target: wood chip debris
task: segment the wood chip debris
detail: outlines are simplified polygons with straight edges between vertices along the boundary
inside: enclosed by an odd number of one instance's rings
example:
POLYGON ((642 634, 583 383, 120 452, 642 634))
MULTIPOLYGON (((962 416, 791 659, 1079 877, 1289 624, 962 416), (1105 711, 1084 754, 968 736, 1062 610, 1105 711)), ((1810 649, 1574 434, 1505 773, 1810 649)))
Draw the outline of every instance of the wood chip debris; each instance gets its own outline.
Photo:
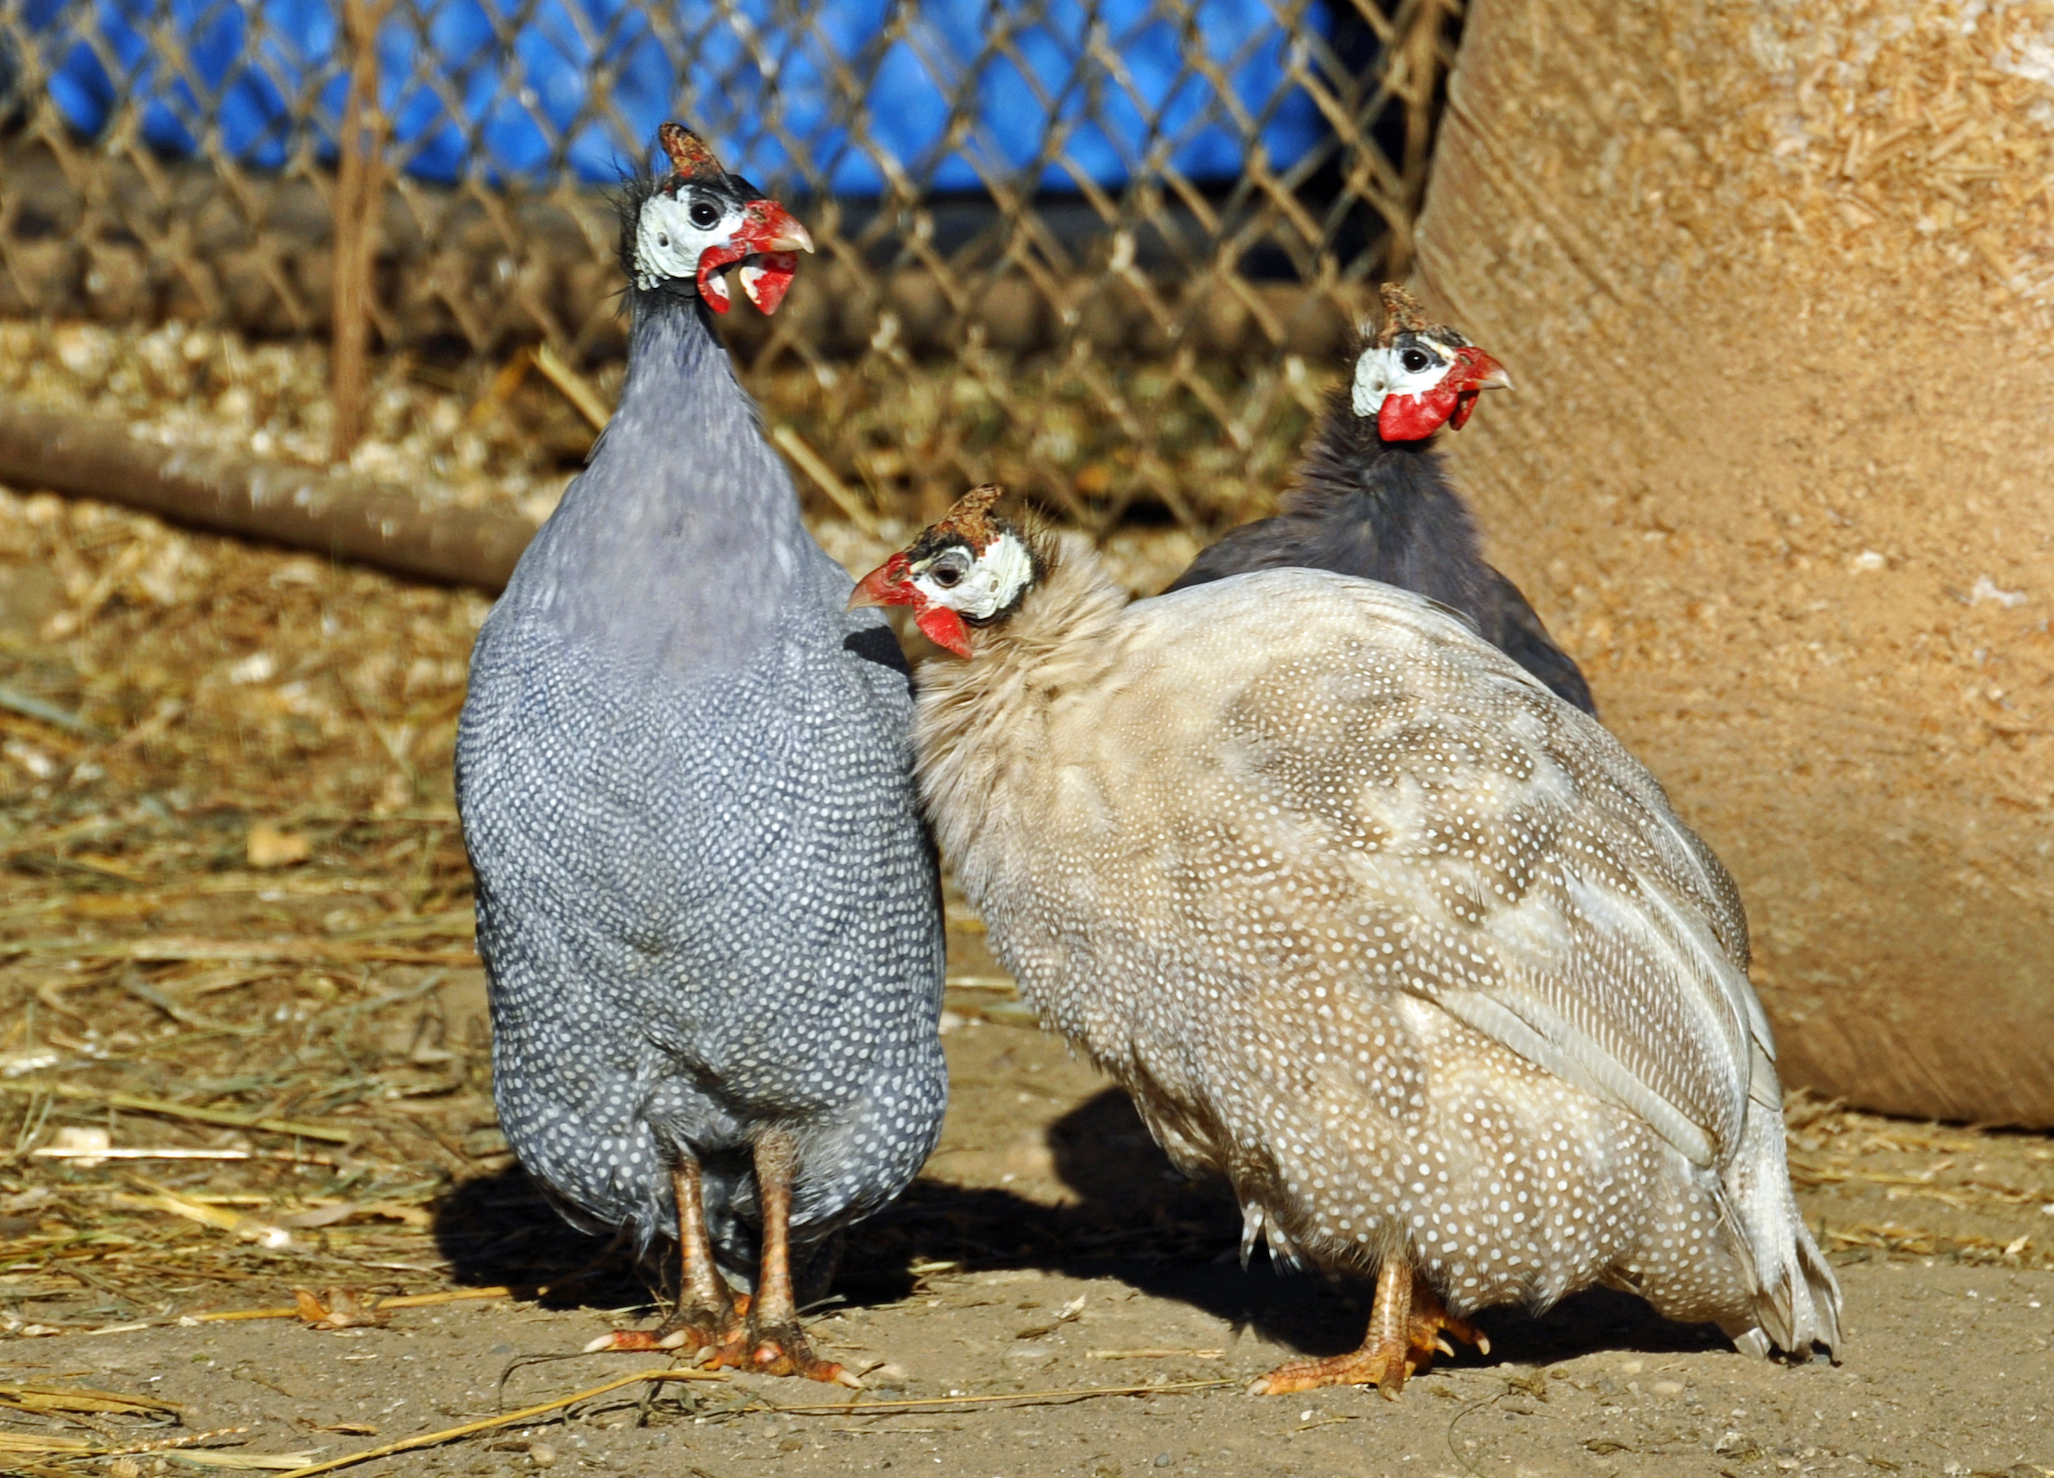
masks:
POLYGON ((382 1327, 389 1323, 390 1312, 378 1306, 376 1300, 359 1291, 343 1287, 328 1287, 318 1293, 303 1287, 293 1288, 300 1319, 310 1328, 319 1330, 382 1327))

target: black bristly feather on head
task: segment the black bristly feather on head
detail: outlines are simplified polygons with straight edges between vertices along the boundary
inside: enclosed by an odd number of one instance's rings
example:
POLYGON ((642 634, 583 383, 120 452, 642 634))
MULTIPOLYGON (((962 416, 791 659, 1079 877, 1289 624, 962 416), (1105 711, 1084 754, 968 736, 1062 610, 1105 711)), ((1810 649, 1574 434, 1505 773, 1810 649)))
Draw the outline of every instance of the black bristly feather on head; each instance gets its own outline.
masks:
POLYGON ((635 250, 636 232, 642 207, 658 190, 658 177, 646 157, 630 171, 624 172, 618 189, 609 196, 619 222, 620 232, 617 245, 618 261, 625 278, 624 295, 633 291, 636 272, 635 250))

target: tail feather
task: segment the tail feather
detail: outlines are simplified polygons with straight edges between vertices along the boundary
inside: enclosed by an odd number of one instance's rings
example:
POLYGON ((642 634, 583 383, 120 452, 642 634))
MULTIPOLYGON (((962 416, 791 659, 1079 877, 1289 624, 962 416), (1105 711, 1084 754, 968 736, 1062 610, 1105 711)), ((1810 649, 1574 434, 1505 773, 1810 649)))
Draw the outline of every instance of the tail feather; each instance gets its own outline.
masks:
MULTIPOLYGON (((1788 1170, 1780 1102, 1752 1095, 1741 1148, 1722 1176, 1733 1240, 1755 1289, 1750 1320, 1735 1320, 1726 1332, 1744 1352, 1766 1357, 1772 1347, 1807 1358, 1816 1344, 1836 1356, 1840 1342, 1840 1290, 1832 1271, 1806 1225, 1795 1201, 1788 1170)), ((1774 1091, 1773 1075, 1765 1086, 1774 1091)))

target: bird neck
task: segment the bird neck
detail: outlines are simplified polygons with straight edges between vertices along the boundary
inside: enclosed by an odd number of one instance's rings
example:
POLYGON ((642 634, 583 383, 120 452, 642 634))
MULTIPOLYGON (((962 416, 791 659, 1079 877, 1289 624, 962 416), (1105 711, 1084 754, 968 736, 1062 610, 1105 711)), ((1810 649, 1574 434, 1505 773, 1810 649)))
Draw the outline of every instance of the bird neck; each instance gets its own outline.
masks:
POLYGON ((545 531, 544 601, 573 632, 606 640, 615 651, 646 651, 667 662, 701 650, 738 658, 761 643, 808 564, 805 532, 788 471, 764 440, 758 409, 736 379, 725 346, 714 336, 698 301, 656 291, 632 291, 633 324, 625 383, 614 415, 545 531))
MULTIPOLYGON (((606 431, 609 436, 624 421, 634 422, 648 434, 684 446, 700 426, 717 435, 728 423, 743 422, 754 430, 759 415, 736 377, 729 352, 712 327, 711 315, 695 294, 681 294, 664 287, 646 290, 629 287, 631 326, 625 379, 616 412, 606 431)), ((604 437, 592 456, 595 466, 606 450, 604 437)))
POLYGON ((1046 801, 1030 778, 1045 773, 1050 721, 1074 695, 1092 691, 1121 653, 1120 617, 1131 601, 1086 539, 1073 533, 1056 540, 1041 534, 1032 541, 1043 573, 1013 614, 989 626, 971 629, 971 659, 932 659, 921 666, 915 730, 921 783, 944 855, 979 879, 994 853, 978 844, 982 836, 1003 835, 1008 827, 1031 824, 1026 812, 1046 801))
POLYGON ((1480 542, 1468 508, 1449 480, 1434 438, 1418 441, 1387 441, 1378 433, 1374 418, 1357 416, 1344 401, 1332 405, 1283 502, 1284 514, 1347 524, 1363 565, 1349 572, 1417 589, 1438 599, 1448 597, 1417 582, 1427 564, 1445 569, 1482 565, 1480 542))
POLYGON ((804 535, 789 472, 764 440, 760 410, 737 380, 727 349, 711 328, 710 315, 698 299, 657 291, 635 291, 627 371, 618 405, 576 490, 620 532, 624 553, 669 559, 685 553, 720 561, 700 570, 727 579, 788 561, 779 551, 804 535))

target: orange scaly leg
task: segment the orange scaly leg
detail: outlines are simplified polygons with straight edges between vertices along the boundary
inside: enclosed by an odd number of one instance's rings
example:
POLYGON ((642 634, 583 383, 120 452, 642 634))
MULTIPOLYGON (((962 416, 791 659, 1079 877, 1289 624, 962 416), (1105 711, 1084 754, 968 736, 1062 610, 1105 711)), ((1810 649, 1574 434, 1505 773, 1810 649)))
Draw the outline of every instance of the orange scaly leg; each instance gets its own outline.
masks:
POLYGON ((762 1221, 762 1240, 756 1296, 749 1310, 746 1367, 767 1374, 796 1376, 861 1389, 861 1380, 838 1364, 814 1356, 799 1324, 790 1266, 789 1227, 793 1173, 796 1167, 796 1151, 789 1135, 772 1131, 757 1142, 755 1156, 762 1221))
POLYGON ((1382 1264, 1367 1337, 1359 1349, 1337 1357, 1285 1363, 1250 1385, 1249 1392, 1260 1395, 1288 1394, 1327 1386, 1374 1384, 1387 1399, 1396 1399, 1409 1376, 1427 1367, 1436 1352, 1455 1354, 1442 1335, 1444 1331, 1488 1354, 1489 1340, 1473 1325, 1450 1314, 1429 1284, 1402 1257, 1390 1256, 1382 1264))
POLYGON ((695 1161, 685 1160, 671 1173, 677 1210, 682 1277, 676 1307, 653 1331, 621 1330, 599 1338, 586 1347, 587 1352, 614 1351, 722 1350, 738 1346, 744 1336, 741 1305, 717 1270, 705 1219, 701 1170, 695 1161))

